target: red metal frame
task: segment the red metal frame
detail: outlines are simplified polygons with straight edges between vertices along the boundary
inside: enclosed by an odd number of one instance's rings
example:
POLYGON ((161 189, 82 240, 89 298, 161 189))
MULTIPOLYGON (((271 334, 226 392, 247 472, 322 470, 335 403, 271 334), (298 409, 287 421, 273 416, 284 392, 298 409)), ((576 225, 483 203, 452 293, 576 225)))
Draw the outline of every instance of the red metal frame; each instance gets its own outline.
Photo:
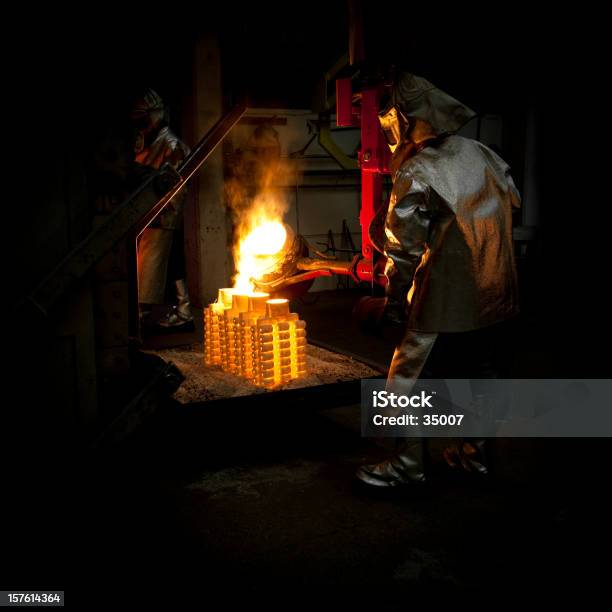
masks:
POLYGON ((336 80, 336 122, 339 127, 361 127, 361 147, 357 157, 361 172, 361 182, 362 186, 360 220, 362 239, 362 256, 356 256, 351 265, 344 268, 328 269, 323 266, 319 269, 303 272, 292 278, 294 282, 309 280, 322 276, 330 276, 334 274, 348 275, 357 280, 385 286, 387 281, 379 262, 375 265, 375 249, 370 237, 370 225, 383 203, 383 174, 390 174, 389 165, 391 155, 380 125, 378 117, 379 103, 385 87, 381 84, 365 87, 360 94, 353 96, 351 78, 345 78, 336 80), (361 104, 354 104, 354 97, 361 104))
POLYGON ((379 208, 383 205, 382 196, 383 175, 389 173, 390 152, 378 120, 379 103, 384 89, 383 84, 364 88, 359 96, 361 102, 360 106, 353 105, 352 83, 350 78, 336 80, 337 125, 341 127, 350 127, 361 126, 361 147, 358 157, 361 173, 362 192, 361 201, 360 222, 362 234, 362 259, 357 263, 356 274, 360 280, 384 285, 386 280, 385 276, 374 272, 373 262, 375 250, 371 241, 369 233, 370 225, 379 208))

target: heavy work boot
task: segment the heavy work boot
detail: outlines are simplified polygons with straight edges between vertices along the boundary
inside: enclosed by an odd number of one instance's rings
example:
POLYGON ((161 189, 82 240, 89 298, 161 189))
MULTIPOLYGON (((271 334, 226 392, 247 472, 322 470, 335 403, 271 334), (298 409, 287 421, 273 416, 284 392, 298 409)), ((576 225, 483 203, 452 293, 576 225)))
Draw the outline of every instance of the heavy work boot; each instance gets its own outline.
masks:
MULTIPOLYGON (((461 443, 448 446, 443 452, 444 458, 449 466, 457 471, 479 476, 488 476, 489 472, 488 460, 486 450, 486 439, 482 436, 472 438, 465 438, 461 443)), ((492 420, 490 394, 482 393, 476 393, 471 404, 468 417, 472 419, 475 432, 481 425, 480 431, 484 434, 488 425, 492 420)))
POLYGON ((176 295, 176 299, 177 303, 172 307, 172 309, 158 324, 162 329, 172 331, 176 330, 185 331, 191 331, 194 329, 193 316, 191 310, 191 305, 186 283, 184 279, 175 281, 176 295))
POLYGON ((487 476, 489 472, 488 464, 485 451, 486 439, 466 439, 459 445, 452 445, 447 447, 443 453, 445 459, 450 468, 463 470, 469 474, 481 476, 487 476))
POLYGON ((425 457, 426 449, 424 440, 411 438, 404 441, 398 453, 389 459, 377 464, 361 466, 356 473, 357 479, 368 486, 381 488, 422 489, 426 482, 425 467, 425 457))

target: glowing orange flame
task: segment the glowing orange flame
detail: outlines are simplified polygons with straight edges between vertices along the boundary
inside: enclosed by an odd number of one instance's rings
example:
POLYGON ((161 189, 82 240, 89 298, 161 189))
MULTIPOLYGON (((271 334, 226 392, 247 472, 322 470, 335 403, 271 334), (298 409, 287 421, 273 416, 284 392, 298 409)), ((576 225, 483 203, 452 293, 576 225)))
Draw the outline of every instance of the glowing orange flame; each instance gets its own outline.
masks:
POLYGON ((238 237, 234 249, 234 255, 237 273, 234 279, 234 287, 238 292, 247 293, 254 291, 253 279, 260 279, 270 267, 272 256, 278 253, 284 246, 287 234, 283 221, 283 208, 276 203, 260 198, 254 207, 247 212, 238 229, 238 237))
POLYGON ((281 148, 279 135, 270 125, 256 129, 236 156, 231 177, 225 184, 227 203, 232 212, 235 230, 233 252, 236 274, 233 280, 233 287, 240 292, 248 293, 254 290, 253 279, 261 280, 275 268, 276 260, 275 255, 280 255, 289 237, 283 220, 288 208, 287 194, 284 185, 297 183, 297 169, 295 161, 281 158, 281 148))

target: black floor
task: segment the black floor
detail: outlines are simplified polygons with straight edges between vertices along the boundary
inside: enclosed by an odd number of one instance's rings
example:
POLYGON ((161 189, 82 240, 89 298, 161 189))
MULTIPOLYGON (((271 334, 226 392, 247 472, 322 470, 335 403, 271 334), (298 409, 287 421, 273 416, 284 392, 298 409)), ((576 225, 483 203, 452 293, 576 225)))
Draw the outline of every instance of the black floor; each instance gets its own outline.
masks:
POLYGON ((106 585, 108 595, 125 588, 133 597, 153 589, 157 597, 183 597, 204 603, 215 593, 231 598, 238 595, 269 597, 287 589, 300 598, 330 590, 365 601, 372 598, 386 609, 400 609, 409 594, 484 588, 498 591, 561 590, 596 583, 605 569, 598 556, 604 549, 605 510, 602 483, 595 474, 605 453, 602 442, 497 440, 493 451, 498 477, 491 485, 479 484, 450 475, 438 458, 443 441, 432 443, 432 488, 424 499, 373 497, 356 487, 352 475, 359 464, 377 460, 388 452, 359 437, 357 405, 317 411, 312 405, 273 406, 256 414, 246 409, 233 409, 178 415, 178 406, 169 406, 127 445, 98 456, 79 475, 82 496, 72 511, 78 536, 72 570, 84 589, 106 585))

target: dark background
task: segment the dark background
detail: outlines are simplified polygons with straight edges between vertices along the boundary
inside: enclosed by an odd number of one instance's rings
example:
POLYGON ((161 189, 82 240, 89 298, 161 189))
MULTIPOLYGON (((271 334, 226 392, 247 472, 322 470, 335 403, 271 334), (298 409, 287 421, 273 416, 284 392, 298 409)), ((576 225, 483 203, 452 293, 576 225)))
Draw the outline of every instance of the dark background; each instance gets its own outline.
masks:
MULTIPOLYGON (((605 323, 601 309, 606 276, 595 269, 605 264, 606 136, 605 74, 601 70, 603 38, 597 31, 597 20, 589 13, 537 16, 510 7, 501 14, 488 11, 450 15, 443 11, 428 13, 402 3, 388 3, 381 7, 365 5, 365 49, 371 64, 395 63, 422 75, 479 112, 502 114, 506 141, 502 153, 512 167, 519 188, 522 181, 522 142, 526 110, 534 108, 537 116, 537 163, 541 204, 541 267, 534 290, 548 321, 559 330, 570 330, 568 355, 581 353, 581 360, 569 360, 594 375, 602 363, 590 351, 591 334, 576 334, 577 326, 596 328, 605 323)), ((204 30, 218 32, 221 47, 226 104, 245 91, 252 106, 311 107, 319 78, 348 49, 348 12, 346 4, 314 2, 298 6, 270 3, 209 10, 145 9, 130 13, 124 7, 92 6, 82 13, 37 15, 13 20, 17 36, 9 68, 16 81, 10 89, 12 142, 20 149, 18 169, 28 184, 44 191, 57 180, 50 155, 64 148, 84 160, 100 131, 123 120, 133 94, 144 86, 154 87, 168 102, 177 132, 190 106, 193 43, 204 30)), ((46 200, 20 191, 16 199, 24 204, 9 207, 14 246, 8 248, 31 270, 46 268, 29 259, 38 255, 28 242, 31 220, 46 200)), ((29 284, 13 266, 8 273, 17 277, 15 285, 22 289, 29 284)))

